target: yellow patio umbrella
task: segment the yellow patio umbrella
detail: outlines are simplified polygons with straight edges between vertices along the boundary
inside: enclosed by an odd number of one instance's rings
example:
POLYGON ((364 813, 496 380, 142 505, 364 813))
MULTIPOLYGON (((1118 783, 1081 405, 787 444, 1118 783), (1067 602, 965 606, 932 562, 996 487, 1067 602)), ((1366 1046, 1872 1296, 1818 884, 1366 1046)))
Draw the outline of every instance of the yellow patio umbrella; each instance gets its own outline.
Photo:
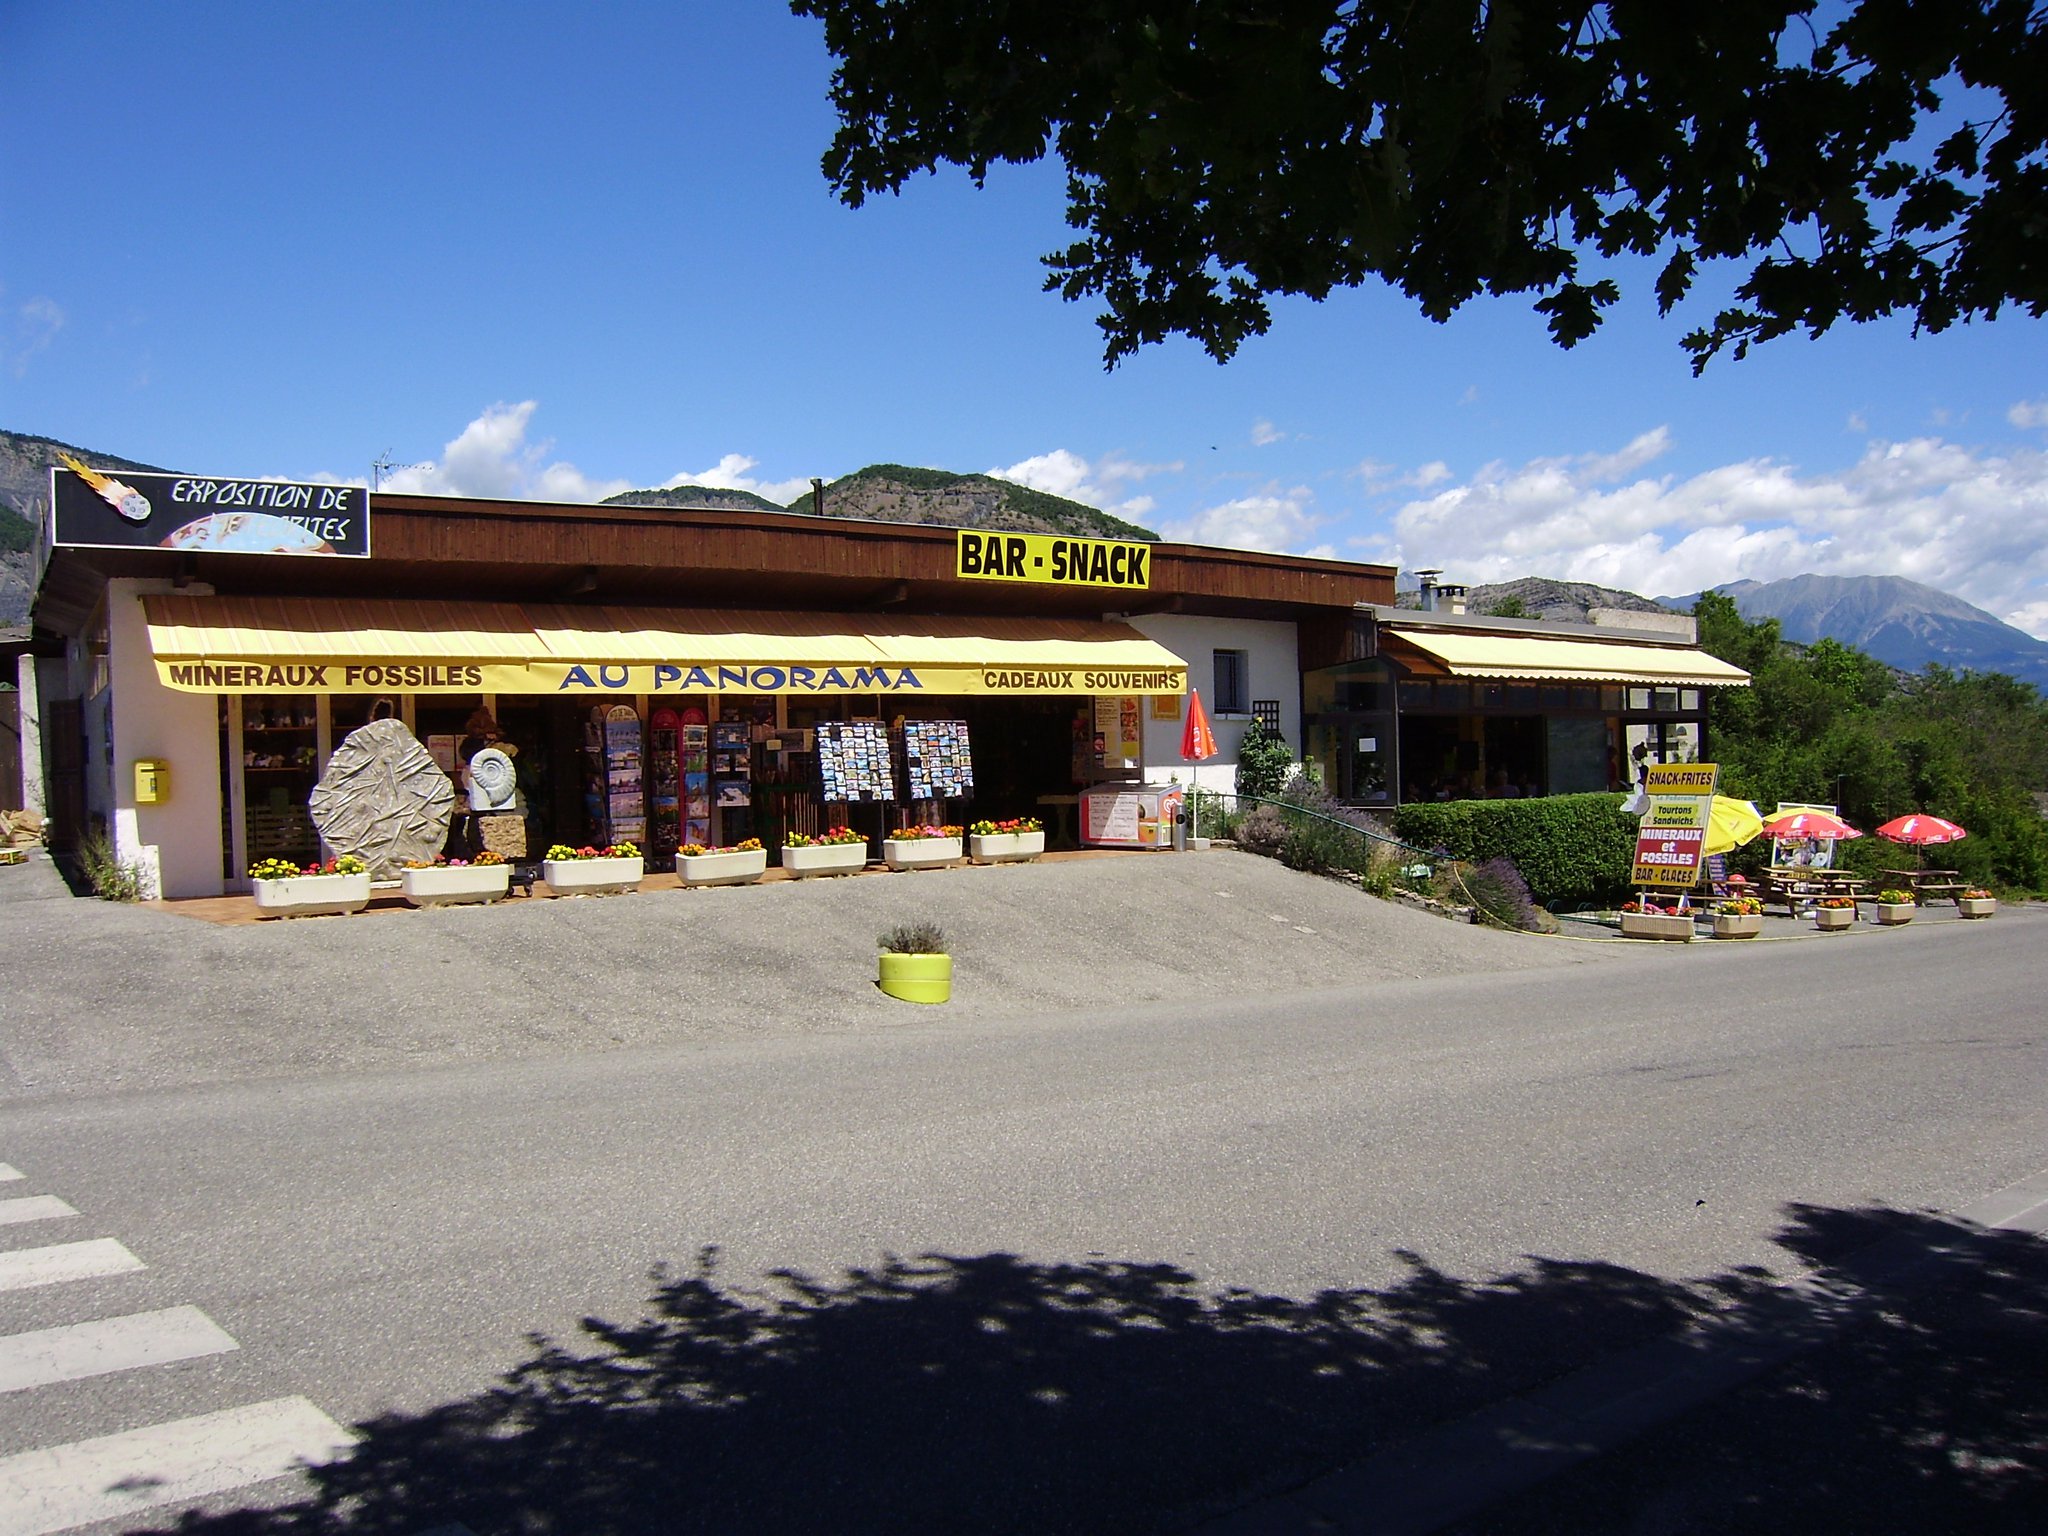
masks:
POLYGON ((1704 851, 1707 855, 1724 854, 1755 839, 1762 832, 1763 820, 1753 802, 1717 795, 1712 798, 1708 828, 1704 842, 1704 851))

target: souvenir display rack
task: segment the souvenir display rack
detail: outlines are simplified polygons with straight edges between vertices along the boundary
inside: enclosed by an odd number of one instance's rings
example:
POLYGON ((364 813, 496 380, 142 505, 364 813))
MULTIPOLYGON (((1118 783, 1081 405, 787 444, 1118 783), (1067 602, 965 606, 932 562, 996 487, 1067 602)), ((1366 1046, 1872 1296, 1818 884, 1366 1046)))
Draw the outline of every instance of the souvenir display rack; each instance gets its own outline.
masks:
POLYGON ((973 774, 968 725, 962 720, 907 720, 903 726, 903 748, 908 798, 915 800, 945 800, 970 798, 973 791, 973 774))

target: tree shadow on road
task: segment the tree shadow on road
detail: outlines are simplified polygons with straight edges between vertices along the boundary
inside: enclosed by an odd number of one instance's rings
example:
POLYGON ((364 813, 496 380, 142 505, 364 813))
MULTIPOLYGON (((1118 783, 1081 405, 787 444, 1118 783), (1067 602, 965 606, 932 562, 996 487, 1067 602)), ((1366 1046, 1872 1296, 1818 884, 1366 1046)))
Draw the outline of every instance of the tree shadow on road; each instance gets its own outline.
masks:
MULTIPOLYGON (((1296 1298, 1208 1288, 1174 1265, 1129 1262, 1037 1263, 1004 1254, 894 1259, 827 1280, 786 1273, 762 1289, 728 1283, 709 1251, 688 1271, 660 1275, 645 1316, 624 1325, 591 1318, 575 1345, 546 1340, 494 1390, 426 1412, 371 1421, 353 1458, 313 1473, 314 1495, 289 1508, 184 1518, 174 1529, 206 1536, 409 1536, 457 1520, 476 1533, 813 1532, 1136 1532, 1177 1530, 1359 1459, 1430 1426, 1555 1378, 1600 1355, 1682 1331, 1719 1307, 1769 1297, 1773 1279, 1752 1269, 1687 1286, 1611 1265, 1533 1259, 1513 1273, 1474 1281, 1446 1275, 1413 1256, 1397 1284, 1296 1298)), ((2029 1238, 1977 1234, 1932 1216, 1798 1208, 1781 1240, 1806 1263, 1900 1235, 1954 1253, 1942 1288, 1971 1296, 1977 1321, 1952 1341, 1926 1320, 1887 1316, 1858 1350, 1851 1375, 1831 1397, 1783 1400, 1775 1433, 1792 1449, 1863 1436, 1903 1448, 1955 1430, 1952 1398, 1966 1378, 1980 1394, 1968 1436, 1990 1456, 2024 1439, 2039 1492, 2040 1376, 2009 1378, 2006 1359, 2040 1358, 2048 1246, 2029 1238)), ((1962 1510, 2004 1494, 1929 1449, 1898 1475, 1925 1479, 1962 1510)))

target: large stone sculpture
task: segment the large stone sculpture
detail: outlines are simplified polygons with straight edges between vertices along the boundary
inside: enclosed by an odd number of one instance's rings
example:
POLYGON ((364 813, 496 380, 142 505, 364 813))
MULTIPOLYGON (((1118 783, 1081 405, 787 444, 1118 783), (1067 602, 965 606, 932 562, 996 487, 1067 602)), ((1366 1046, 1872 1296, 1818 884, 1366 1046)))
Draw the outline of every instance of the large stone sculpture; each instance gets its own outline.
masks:
POLYGON ((337 853, 352 853, 365 860, 374 879, 395 879, 406 860, 432 860, 444 850, 455 793, 449 777, 400 720, 383 718, 355 730, 337 747, 309 800, 310 815, 326 844, 337 853))

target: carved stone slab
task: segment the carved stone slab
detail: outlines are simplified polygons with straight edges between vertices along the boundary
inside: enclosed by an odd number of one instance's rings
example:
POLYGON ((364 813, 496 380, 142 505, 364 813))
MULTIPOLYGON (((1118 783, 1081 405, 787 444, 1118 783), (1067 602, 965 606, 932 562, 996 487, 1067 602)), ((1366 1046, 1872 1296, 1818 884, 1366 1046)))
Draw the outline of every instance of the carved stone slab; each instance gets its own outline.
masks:
POLYGON ((384 718, 353 731, 333 752, 326 770, 308 801, 311 818, 325 841, 338 853, 353 853, 367 862, 374 879, 396 879, 406 859, 431 860, 444 850, 455 792, 447 775, 401 720, 384 718))

